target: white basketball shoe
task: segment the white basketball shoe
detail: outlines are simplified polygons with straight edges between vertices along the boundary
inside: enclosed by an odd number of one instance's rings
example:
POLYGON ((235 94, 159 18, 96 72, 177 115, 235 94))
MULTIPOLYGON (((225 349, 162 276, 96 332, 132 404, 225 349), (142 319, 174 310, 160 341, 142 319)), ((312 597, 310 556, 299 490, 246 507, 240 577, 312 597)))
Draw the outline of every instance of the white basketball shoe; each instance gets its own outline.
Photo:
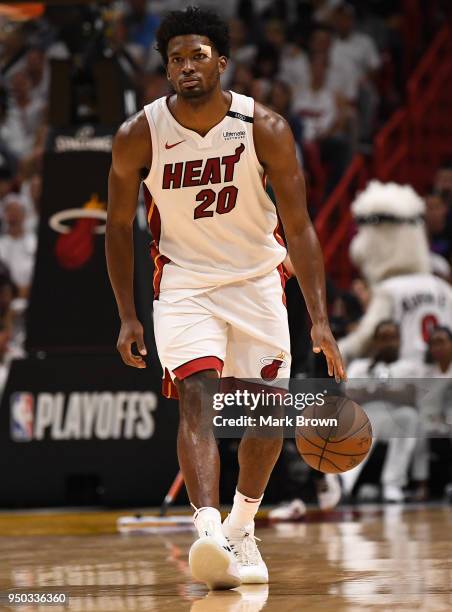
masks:
POLYGON ((198 540, 191 546, 189 554, 189 564, 193 577, 198 580, 205 583, 211 590, 235 588, 241 584, 241 580, 237 561, 222 531, 221 524, 209 519, 203 521, 201 515, 197 522, 198 532, 200 536, 198 540))
POLYGON ((277 521, 293 521, 298 520, 305 516, 307 512, 306 506, 302 500, 297 498, 289 502, 284 502, 279 506, 269 511, 268 517, 272 520, 277 521))
POLYGON ((338 474, 326 473, 323 480, 317 483, 317 492, 318 502, 321 510, 325 510, 325 511, 334 509, 340 501, 342 496, 342 491, 338 474))
POLYGON ((268 583, 268 570, 266 565, 262 558, 256 543, 257 538, 254 535, 254 521, 244 528, 239 529, 232 527, 229 523, 229 514, 223 523, 223 532, 231 549, 236 558, 241 579, 243 584, 257 584, 268 583))

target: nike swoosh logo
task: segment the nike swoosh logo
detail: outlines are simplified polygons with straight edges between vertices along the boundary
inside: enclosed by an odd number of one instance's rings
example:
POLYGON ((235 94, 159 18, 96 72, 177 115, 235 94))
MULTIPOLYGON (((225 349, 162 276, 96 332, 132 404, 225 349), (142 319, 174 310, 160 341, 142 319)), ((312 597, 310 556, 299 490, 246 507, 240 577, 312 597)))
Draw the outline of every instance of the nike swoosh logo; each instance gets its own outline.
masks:
POLYGON ((185 140, 183 140, 176 143, 169 145, 166 141, 165 147, 167 150, 172 148, 182 143, 183 142, 185 142, 185 140))
POLYGON ((256 503, 257 500, 252 500, 245 498, 245 500, 244 501, 248 503, 256 503))

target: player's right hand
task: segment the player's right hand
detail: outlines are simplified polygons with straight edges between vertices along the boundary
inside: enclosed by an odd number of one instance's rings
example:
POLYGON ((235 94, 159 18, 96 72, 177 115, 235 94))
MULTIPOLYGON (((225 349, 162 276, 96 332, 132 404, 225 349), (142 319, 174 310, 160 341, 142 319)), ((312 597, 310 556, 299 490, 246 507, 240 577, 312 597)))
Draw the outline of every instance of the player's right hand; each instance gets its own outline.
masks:
POLYGON ((122 359, 126 365, 142 369, 146 368, 146 364, 142 356, 148 355, 144 342, 144 337, 143 328, 140 322, 136 319, 130 319, 128 320, 122 320, 120 332, 118 339, 117 347, 122 359), (135 342, 140 355, 136 355, 132 353, 132 346, 135 342))

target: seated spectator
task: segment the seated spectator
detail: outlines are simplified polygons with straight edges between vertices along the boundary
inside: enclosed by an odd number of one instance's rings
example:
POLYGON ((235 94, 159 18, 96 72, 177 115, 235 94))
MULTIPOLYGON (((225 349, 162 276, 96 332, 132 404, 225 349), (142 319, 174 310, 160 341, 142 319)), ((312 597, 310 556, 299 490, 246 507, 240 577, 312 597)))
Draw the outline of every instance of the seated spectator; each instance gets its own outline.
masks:
POLYGON ((159 18, 148 11, 148 0, 127 0, 128 10, 124 20, 125 26, 127 30, 127 35, 129 42, 133 43, 139 46, 147 53, 152 48, 155 37, 155 34, 159 24, 159 18))
POLYGON ((278 75, 280 79, 286 81, 291 87, 295 88, 300 84, 307 83, 309 76, 309 64, 306 55, 299 45, 287 41, 285 26, 280 20, 273 19, 265 22, 264 35, 266 42, 272 46, 276 51, 279 59, 279 66, 278 75))
POLYGON ((429 474, 429 453, 431 436, 452 437, 452 331, 447 326, 437 326, 431 331, 428 342, 427 363, 423 375, 426 380, 425 385, 428 390, 427 397, 419 405, 422 427, 422 433, 419 437, 417 442, 413 467, 413 475, 419 483, 415 496, 415 501, 424 501, 428 495, 427 481, 429 474))
POLYGON ((314 21, 324 23, 329 23, 333 17, 334 11, 339 4, 341 4, 342 0, 312 0, 311 3, 313 7, 313 14, 312 16, 314 21))
POLYGON ((371 37, 356 30, 354 10, 351 4, 343 3, 334 12, 333 24, 336 34, 331 50, 332 65, 352 65, 354 69, 353 79, 358 83, 359 89, 358 101, 360 124, 359 131, 360 139, 366 141, 370 140, 375 127, 375 123, 379 99, 377 90, 374 84, 378 70, 381 65, 381 60, 376 46, 371 37))
POLYGON ((0 61, 0 74, 8 87, 11 77, 18 72, 22 72, 25 68, 26 62, 27 41, 26 40, 26 25, 2 17, 0 23, 0 42, 1 46, 0 61))
POLYGON ((452 168, 452 161, 450 160, 443 163, 437 171, 434 181, 434 192, 441 196, 447 207, 447 219, 445 232, 448 237, 450 243, 452 240, 452 168))
POLYGON ((251 81, 249 88, 249 94, 255 101, 260 103, 265 104, 270 92, 271 82, 270 80, 262 78, 256 78, 251 81))
POLYGON ((37 241, 35 234, 25 231, 25 222, 26 208, 20 196, 11 193, 6 199, 4 205, 3 216, 5 224, 5 232, 0 238, 0 260, 7 266, 11 273, 11 277, 13 281, 18 287, 19 297, 27 298, 29 293, 34 266, 37 241))
POLYGON ((332 29, 324 25, 317 25, 313 31, 309 39, 309 51, 311 56, 318 54, 323 54, 327 60, 326 87, 334 94, 336 103, 344 122, 344 128, 348 136, 351 148, 353 151, 357 148, 359 125, 357 111, 356 109, 359 96, 359 80, 352 61, 342 57, 340 62, 332 53, 332 48, 333 34, 332 29))
POLYGON ((292 91, 290 87, 286 82, 279 80, 275 80, 272 85, 267 103, 272 109, 286 119, 292 130, 297 147, 297 156, 301 164, 302 160, 302 149, 303 127, 301 118, 293 112, 292 105, 292 91))
POLYGON ((434 181, 434 191, 440 195, 446 204, 448 209, 448 215, 452 216, 452 161, 450 160, 443 163, 437 170, 434 181))
POLYGON ((365 80, 374 76, 381 64, 381 60, 376 46, 371 37, 364 33, 356 31, 355 20, 355 14, 353 6, 347 3, 343 3, 334 11, 333 25, 337 35, 333 42, 332 49, 333 62, 339 65, 342 61, 351 62, 354 66, 359 80, 365 80))
POLYGON ((450 282, 451 278, 451 267, 449 262, 451 253, 452 243, 448 235, 447 228, 447 207, 442 197, 438 194, 433 193, 426 196, 424 199, 426 207, 425 212, 425 226, 430 249, 430 255, 431 269, 432 273, 450 282))
POLYGON ((426 367, 425 376, 433 378, 448 378, 452 379, 452 331, 446 326, 438 326, 433 329, 430 335, 428 344, 429 350, 429 360, 430 364, 426 367))
POLYGON ((234 61, 241 64, 251 65, 255 57, 257 50, 256 45, 249 42, 248 39, 248 32, 243 21, 237 18, 234 18, 229 21, 230 43, 230 58, 234 61))
POLYGON ((0 137, 7 142, 10 149, 20 160, 32 151, 36 142, 38 133, 43 124, 45 115, 46 105, 46 101, 32 95, 31 81, 25 72, 18 72, 11 79, 11 90, 12 94, 4 122, 0 127, 0 137))
POLYGON ((257 52, 256 44, 252 44, 247 41, 247 30, 243 21, 237 18, 234 18, 229 21, 230 47, 230 54, 225 72, 221 76, 222 87, 225 89, 231 88, 235 90, 231 85, 238 65, 249 67, 252 65, 257 52))
POLYGON ((129 33, 125 21, 126 14, 120 10, 112 12, 109 28, 109 45, 119 61, 122 70, 133 86, 138 90, 142 84, 139 79, 143 76, 144 69, 151 74, 156 68, 161 66, 158 57, 158 53, 152 52, 152 49, 146 50, 140 45, 130 41, 128 37, 129 33))
POLYGON ((303 118, 304 128, 304 139, 309 142, 327 137, 335 131, 338 118, 338 110, 332 93, 327 89, 325 79, 326 75, 327 63, 324 57, 320 55, 315 55, 310 62, 310 76, 309 83, 304 89, 300 91, 294 101, 294 107, 296 112, 303 118))
MULTIPOLYGON (((262 89, 265 95, 268 95, 272 82, 276 78, 279 68, 279 54, 277 49, 273 45, 266 43, 259 46, 253 68, 254 76, 256 80, 260 81, 262 89)), ((263 98, 258 98, 258 101, 263 101, 263 98)))
POLYGON ((249 96, 251 91, 251 87, 253 80, 253 72, 251 67, 249 67, 245 64, 237 64, 233 76, 231 86, 230 88, 234 91, 241 94, 249 96))
MULTIPOLYGON (((374 5, 373 10, 369 11, 363 3, 356 3, 357 19, 359 31, 369 35, 376 46, 382 61, 382 72, 388 71, 391 77, 389 83, 381 83, 385 89, 383 96, 396 104, 402 104, 406 86, 405 80, 418 58, 413 57, 413 45, 417 44, 424 48, 425 43, 421 38, 416 40, 417 36, 415 31, 411 31, 411 41, 407 46, 407 41, 403 34, 403 30, 408 27, 407 8, 403 2, 379 2, 374 5)), ((418 27, 429 36, 423 23, 419 23, 418 27)), ((416 10, 416 3, 412 3, 412 10, 416 10)), ((388 100, 383 100, 386 105, 388 100)))
POLYGON ((30 81, 31 91, 33 99, 37 98, 46 103, 49 95, 50 75, 50 70, 44 49, 35 45, 27 51, 25 71, 30 81))
POLYGON ((332 53, 333 32, 331 28, 325 25, 317 25, 310 36, 309 43, 309 51, 311 55, 322 53, 326 55, 328 59, 327 77, 326 75, 327 87, 336 95, 345 100, 350 104, 356 103, 358 98, 359 80, 355 66, 352 60, 345 57, 341 57, 339 62, 337 55, 332 53))
MULTIPOLYGON (((390 319, 379 323, 374 332, 372 358, 358 359, 351 362, 347 369, 348 380, 347 387, 347 395, 362 406, 371 421, 373 433, 373 446, 377 440, 384 440, 389 443, 382 471, 383 499, 390 502, 401 502, 405 498, 402 488, 407 484, 409 467, 413 456, 419 429, 419 418, 416 408, 416 395, 414 386, 403 380, 389 384, 383 380, 419 377, 421 371, 417 365, 407 360, 400 359, 400 333, 398 325, 390 319)), ((368 458, 359 465, 341 476, 346 492, 351 492, 368 458)))
POLYGON ((309 86, 299 92, 294 101, 294 110, 303 120, 305 143, 314 143, 318 145, 322 162, 328 166, 328 174, 325 189, 325 197, 329 195, 341 177, 349 163, 351 156, 350 144, 343 132, 343 120, 336 102, 334 94, 327 88, 326 77, 328 64, 327 59, 323 54, 315 54, 310 60, 310 79, 309 86))
POLYGON ((430 193, 424 198, 426 206, 425 215, 425 224, 431 251, 449 259, 451 254, 452 238, 446 234, 448 209, 443 197, 438 193, 430 193))

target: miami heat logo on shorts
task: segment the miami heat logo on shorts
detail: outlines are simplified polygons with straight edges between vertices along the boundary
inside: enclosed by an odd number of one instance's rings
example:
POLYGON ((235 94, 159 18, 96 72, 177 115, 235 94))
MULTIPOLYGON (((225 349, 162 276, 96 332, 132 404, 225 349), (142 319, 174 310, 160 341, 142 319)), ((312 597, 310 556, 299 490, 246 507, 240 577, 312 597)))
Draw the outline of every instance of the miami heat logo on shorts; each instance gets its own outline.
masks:
POLYGON ((272 381, 277 377, 279 369, 287 367, 287 363, 285 360, 286 355, 283 351, 275 357, 264 357, 260 359, 261 363, 265 364, 261 371, 261 376, 262 380, 267 381, 272 381))

